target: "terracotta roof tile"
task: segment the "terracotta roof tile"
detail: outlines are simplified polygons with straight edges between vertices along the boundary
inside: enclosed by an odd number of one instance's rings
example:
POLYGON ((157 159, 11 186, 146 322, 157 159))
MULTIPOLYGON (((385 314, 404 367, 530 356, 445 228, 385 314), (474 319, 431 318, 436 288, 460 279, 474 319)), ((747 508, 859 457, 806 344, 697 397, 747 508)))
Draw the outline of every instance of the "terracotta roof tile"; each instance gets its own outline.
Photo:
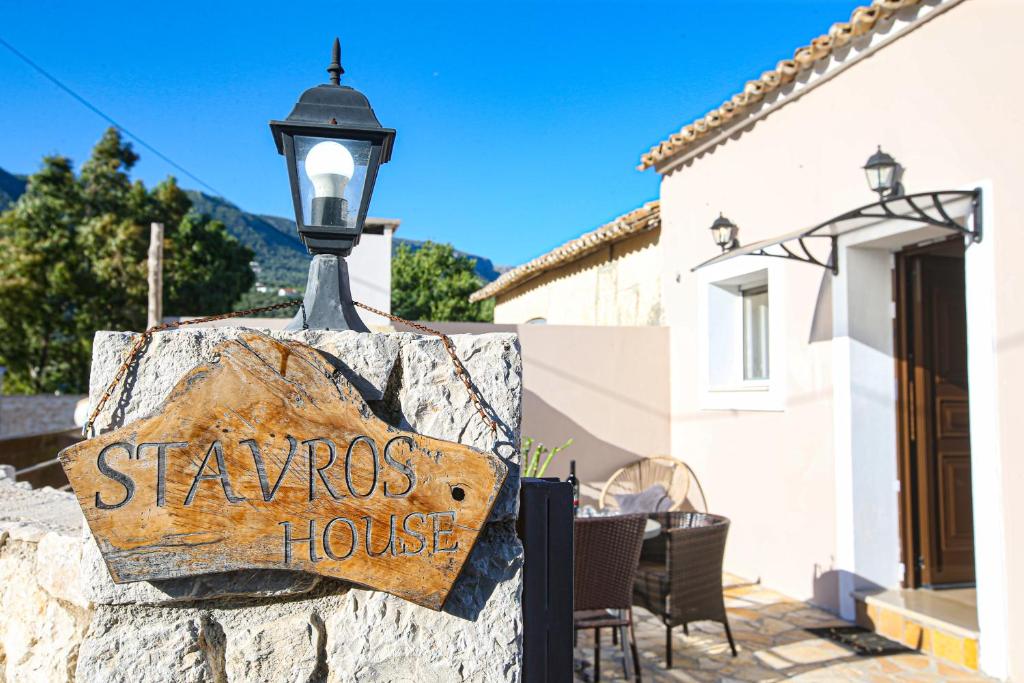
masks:
POLYGON ((738 93, 718 107, 653 147, 642 156, 638 169, 645 170, 673 156, 718 128, 724 123, 735 117, 741 116, 770 93, 794 80, 800 72, 809 69, 818 61, 830 55, 834 49, 844 46, 854 38, 871 33, 879 22, 901 9, 919 4, 922 0, 874 0, 870 6, 857 7, 852 13, 849 21, 834 24, 828 33, 812 40, 810 45, 798 48, 793 58, 780 61, 773 70, 764 72, 759 78, 747 82, 742 92, 738 93))
POLYGON ((474 302, 495 296, 542 273, 578 259, 594 251, 604 245, 618 241, 637 233, 660 226, 660 207, 658 201, 652 201, 639 208, 627 213, 600 227, 560 246, 555 249, 509 271, 470 296, 470 301, 474 302))

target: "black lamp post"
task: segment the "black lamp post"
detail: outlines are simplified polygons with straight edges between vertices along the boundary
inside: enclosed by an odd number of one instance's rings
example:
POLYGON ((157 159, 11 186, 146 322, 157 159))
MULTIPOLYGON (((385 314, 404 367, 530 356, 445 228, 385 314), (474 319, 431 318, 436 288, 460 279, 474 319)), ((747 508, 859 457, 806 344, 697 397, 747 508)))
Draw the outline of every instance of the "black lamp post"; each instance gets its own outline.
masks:
POLYGON ((330 83, 316 86, 303 93, 285 120, 269 122, 279 153, 286 157, 298 232, 309 252, 313 254, 304 301, 304 308, 286 329, 292 330, 307 327, 319 329, 368 331, 352 305, 345 259, 359 242, 379 166, 390 159, 395 130, 381 127, 365 95, 350 87, 341 85, 340 42, 335 39, 329 68, 330 83))
POLYGON ((724 252, 740 246, 737 238, 738 231, 738 227, 727 218, 720 213, 719 217, 713 222, 710 229, 715 242, 724 252))
POLYGON ((877 151, 868 160, 864 167, 870 189, 878 194, 881 199, 902 194, 902 189, 899 182, 899 165, 893 157, 886 153, 878 146, 877 151))

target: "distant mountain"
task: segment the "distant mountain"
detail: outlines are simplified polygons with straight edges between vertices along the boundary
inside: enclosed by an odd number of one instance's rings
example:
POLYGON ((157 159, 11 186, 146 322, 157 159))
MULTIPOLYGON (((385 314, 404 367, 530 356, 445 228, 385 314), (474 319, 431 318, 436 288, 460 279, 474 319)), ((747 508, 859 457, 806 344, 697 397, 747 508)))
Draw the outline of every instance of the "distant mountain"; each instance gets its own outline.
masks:
POLYGON ((253 251, 261 267, 260 278, 262 282, 290 287, 304 288, 308 271, 309 255, 298 237, 293 221, 277 217, 256 215, 244 211, 224 199, 189 190, 188 194, 196 211, 206 214, 224 223, 230 233, 253 251))
MULTIPOLYGON (((309 255, 299 239, 294 221, 283 217, 253 214, 243 211, 224 199, 189 190, 188 194, 195 209, 223 222, 231 234, 253 250, 261 267, 261 280, 267 283, 304 288, 308 269, 309 255)), ((456 250, 457 254, 476 260, 476 272, 487 283, 497 278, 506 268, 495 266, 490 259, 456 250)), ((425 242, 394 237, 393 242, 393 252, 403 245, 407 245, 415 251, 425 242)))
MULTIPOLYGON (((261 267, 260 280, 268 284, 299 288, 304 288, 308 271, 309 255, 298 237, 294 221, 283 217, 253 214, 245 211, 224 199, 188 189, 187 193, 196 211, 207 214, 224 223, 229 233, 252 250, 261 267)), ((12 203, 24 192, 27 180, 25 176, 13 175, 0 168, 0 211, 12 203)), ((494 281, 506 268, 494 265, 490 259, 458 251, 459 254, 476 260, 476 273, 487 282, 494 281)), ((423 241, 409 240, 396 237, 393 241, 393 251, 405 243, 415 250, 422 246, 423 241)))
POLYGON ((0 168, 0 211, 5 209, 19 197, 25 190, 27 183, 27 176, 13 175, 0 168))

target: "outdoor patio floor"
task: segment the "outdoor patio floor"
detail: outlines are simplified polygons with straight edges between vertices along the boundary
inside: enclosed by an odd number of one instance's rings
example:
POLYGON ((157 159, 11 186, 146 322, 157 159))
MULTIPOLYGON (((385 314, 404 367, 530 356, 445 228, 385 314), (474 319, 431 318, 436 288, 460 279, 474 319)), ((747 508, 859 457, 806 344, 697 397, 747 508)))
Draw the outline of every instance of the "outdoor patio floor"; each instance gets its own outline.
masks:
MULTIPOLYGON (((681 626, 674 629, 673 669, 664 668, 665 629, 660 620, 642 608, 634 608, 642 677, 645 682, 677 681, 694 682, 761 681, 795 680, 800 681, 992 681, 982 675, 947 664, 927 655, 914 652, 878 656, 862 655, 838 643, 818 637, 803 629, 826 626, 850 626, 836 616, 758 585, 751 585, 734 576, 726 575, 726 603, 739 656, 732 658, 722 626, 709 622, 690 624, 690 636, 684 636, 681 626)), ((624 681, 620 648, 612 645, 608 628, 602 631, 601 681, 624 681)), ((580 631, 576 657, 590 661, 593 656, 593 631, 580 631)), ((576 681, 591 681, 592 671, 588 668, 585 675, 576 674, 576 681)))

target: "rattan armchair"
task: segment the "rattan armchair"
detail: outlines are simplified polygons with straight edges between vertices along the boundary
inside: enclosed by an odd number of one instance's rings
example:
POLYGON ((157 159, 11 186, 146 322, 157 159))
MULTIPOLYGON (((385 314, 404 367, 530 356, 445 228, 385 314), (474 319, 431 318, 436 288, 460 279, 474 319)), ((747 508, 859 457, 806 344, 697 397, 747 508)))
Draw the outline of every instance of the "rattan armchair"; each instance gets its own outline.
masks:
POLYGON ((692 512, 662 512, 649 515, 663 526, 663 531, 658 537, 645 542, 634 585, 633 604, 641 606, 661 618, 666 627, 666 668, 672 667, 672 627, 682 625, 686 631, 688 623, 710 619, 722 623, 733 655, 737 655, 724 604, 722 577, 723 558, 730 521, 722 516, 692 512))
MULTIPOLYGON (((594 629, 595 646, 594 655, 594 681, 600 680, 600 649, 602 628, 627 630, 636 682, 641 680, 639 660, 633 626, 632 595, 647 516, 641 514, 576 519, 574 531, 574 630, 594 629)), ((626 632, 617 640, 621 643, 625 673, 629 675, 626 663, 626 632)))
POLYGON ((601 508, 618 507, 616 497, 626 494, 635 495, 653 486, 661 486, 670 501, 668 506, 660 509, 669 511, 684 510, 694 510, 703 512, 707 510, 707 502, 699 481, 691 468, 683 461, 667 456, 652 456, 629 464, 621 468, 611 475, 600 493, 598 503, 601 508))

